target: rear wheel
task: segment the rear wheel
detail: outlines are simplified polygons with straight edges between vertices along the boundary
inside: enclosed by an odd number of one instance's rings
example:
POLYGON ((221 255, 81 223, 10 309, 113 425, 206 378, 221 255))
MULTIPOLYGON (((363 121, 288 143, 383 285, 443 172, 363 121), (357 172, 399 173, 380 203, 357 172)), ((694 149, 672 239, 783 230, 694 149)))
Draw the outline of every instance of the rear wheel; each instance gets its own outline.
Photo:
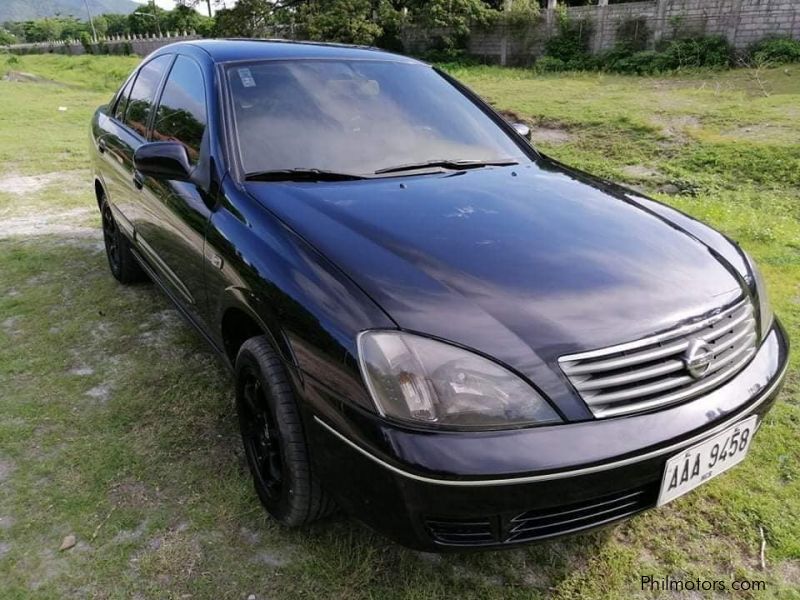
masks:
POLYGON ((296 402, 282 363, 264 335, 247 340, 241 347, 236 360, 236 396, 237 410, 246 458, 253 478, 256 491, 263 505, 274 518, 286 526, 295 527, 314 521, 332 512, 335 506, 311 472, 302 424, 296 402))
POLYGON ((132 252, 129 241, 119 229, 108 202, 104 200, 101 203, 101 212, 104 242, 110 270, 113 276, 120 282, 124 284, 130 284, 146 280, 147 276, 137 261, 132 252))

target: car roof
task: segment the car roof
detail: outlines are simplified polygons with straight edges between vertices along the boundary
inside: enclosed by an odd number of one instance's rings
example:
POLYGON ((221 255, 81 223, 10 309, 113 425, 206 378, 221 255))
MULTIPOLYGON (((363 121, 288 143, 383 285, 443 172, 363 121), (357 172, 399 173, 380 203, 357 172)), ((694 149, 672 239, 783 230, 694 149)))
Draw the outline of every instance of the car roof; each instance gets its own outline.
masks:
POLYGON ((353 59, 381 60, 423 64, 411 58, 374 48, 341 44, 309 42, 301 42, 284 40, 240 39, 202 39, 176 43, 161 49, 166 51, 172 47, 191 46, 202 49, 216 62, 230 62, 243 60, 292 59, 310 59, 314 58, 335 59, 353 59))

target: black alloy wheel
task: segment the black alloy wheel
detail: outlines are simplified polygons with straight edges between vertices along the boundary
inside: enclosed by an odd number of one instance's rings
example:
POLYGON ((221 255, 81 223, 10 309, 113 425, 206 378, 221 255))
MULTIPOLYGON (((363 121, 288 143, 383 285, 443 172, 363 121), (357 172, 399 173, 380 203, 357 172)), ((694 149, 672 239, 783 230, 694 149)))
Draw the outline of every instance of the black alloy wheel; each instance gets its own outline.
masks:
POLYGON ((249 365, 242 370, 242 400, 239 404, 239 418, 245 453, 258 489, 262 490, 265 497, 272 503, 280 499, 283 482, 283 460, 280 435, 266 401, 263 387, 260 380, 249 365))
POLYGON ((316 520, 334 511, 335 504, 321 486, 312 468, 297 400, 283 363, 265 335, 246 340, 238 352, 235 365, 236 389, 236 405, 245 455, 259 499, 271 515, 285 526, 296 527, 316 520))

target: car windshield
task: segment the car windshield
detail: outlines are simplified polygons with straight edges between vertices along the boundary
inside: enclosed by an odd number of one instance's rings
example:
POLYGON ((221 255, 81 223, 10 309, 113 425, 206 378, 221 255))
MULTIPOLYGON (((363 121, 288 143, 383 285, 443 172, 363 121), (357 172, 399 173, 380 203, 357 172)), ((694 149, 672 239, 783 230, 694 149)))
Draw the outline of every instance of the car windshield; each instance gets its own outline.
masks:
POLYGON ((255 178, 277 172, 319 171, 332 175, 366 176, 395 171, 405 173, 420 168, 475 168, 485 164, 511 164, 530 161, 519 146, 479 108, 432 68, 419 64, 369 60, 294 60, 232 65, 227 71, 241 160, 245 173, 255 178))

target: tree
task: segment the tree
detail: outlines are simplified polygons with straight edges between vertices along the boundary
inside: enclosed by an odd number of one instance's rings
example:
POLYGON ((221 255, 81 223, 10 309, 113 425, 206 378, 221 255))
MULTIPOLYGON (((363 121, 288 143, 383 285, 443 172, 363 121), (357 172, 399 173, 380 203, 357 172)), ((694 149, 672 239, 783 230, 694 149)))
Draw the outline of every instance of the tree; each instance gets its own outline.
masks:
POLYGON ((224 8, 217 11, 213 33, 216 37, 257 37, 266 35, 268 26, 274 23, 274 12, 277 7, 267 0, 240 0, 231 8, 224 8))
POLYGON ((457 35, 468 35, 472 23, 485 23, 489 15, 490 7, 481 0, 411 0, 407 4, 414 21, 421 25, 434 28, 446 28, 452 30, 457 35))
POLYGON ((93 21, 95 30, 98 36, 103 37, 109 35, 108 30, 108 22, 102 14, 98 16, 94 17, 93 21))
POLYGON ((308 38, 314 40, 371 45, 382 35, 383 30, 373 17, 373 10, 377 9, 373 0, 318 0, 314 2, 307 2, 298 12, 299 19, 305 27, 308 38))
POLYGON ((167 11, 154 4, 148 3, 138 8, 128 16, 128 21, 130 32, 139 35, 148 35, 163 33, 162 24, 168 11, 167 11))
POLYGON ((106 21, 107 25, 106 35, 113 36, 121 36, 130 34, 131 30, 128 15, 107 13, 100 16, 106 21))
MULTIPOLYGON (((207 11, 207 15, 210 19, 213 15, 212 8, 212 0, 176 0, 176 7, 184 7, 194 9, 201 4, 205 4, 207 11)), ((218 6, 220 4, 220 0, 215 0, 215 2, 218 6)))
POLYGON ((17 43, 16 36, 9 31, 5 29, 0 29, 0 46, 4 46, 13 44, 17 43))
POLYGON ((59 20, 50 18, 33 21, 27 21, 23 23, 24 37, 26 42, 40 42, 61 39, 62 33, 62 25, 59 20))
POLYGON ((166 14, 162 23, 162 27, 169 31, 195 31, 203 35, 209 35, 213 27, 214 23, 213 19, 202 15, 192 8, 182 4, 177 6, 166 14))

